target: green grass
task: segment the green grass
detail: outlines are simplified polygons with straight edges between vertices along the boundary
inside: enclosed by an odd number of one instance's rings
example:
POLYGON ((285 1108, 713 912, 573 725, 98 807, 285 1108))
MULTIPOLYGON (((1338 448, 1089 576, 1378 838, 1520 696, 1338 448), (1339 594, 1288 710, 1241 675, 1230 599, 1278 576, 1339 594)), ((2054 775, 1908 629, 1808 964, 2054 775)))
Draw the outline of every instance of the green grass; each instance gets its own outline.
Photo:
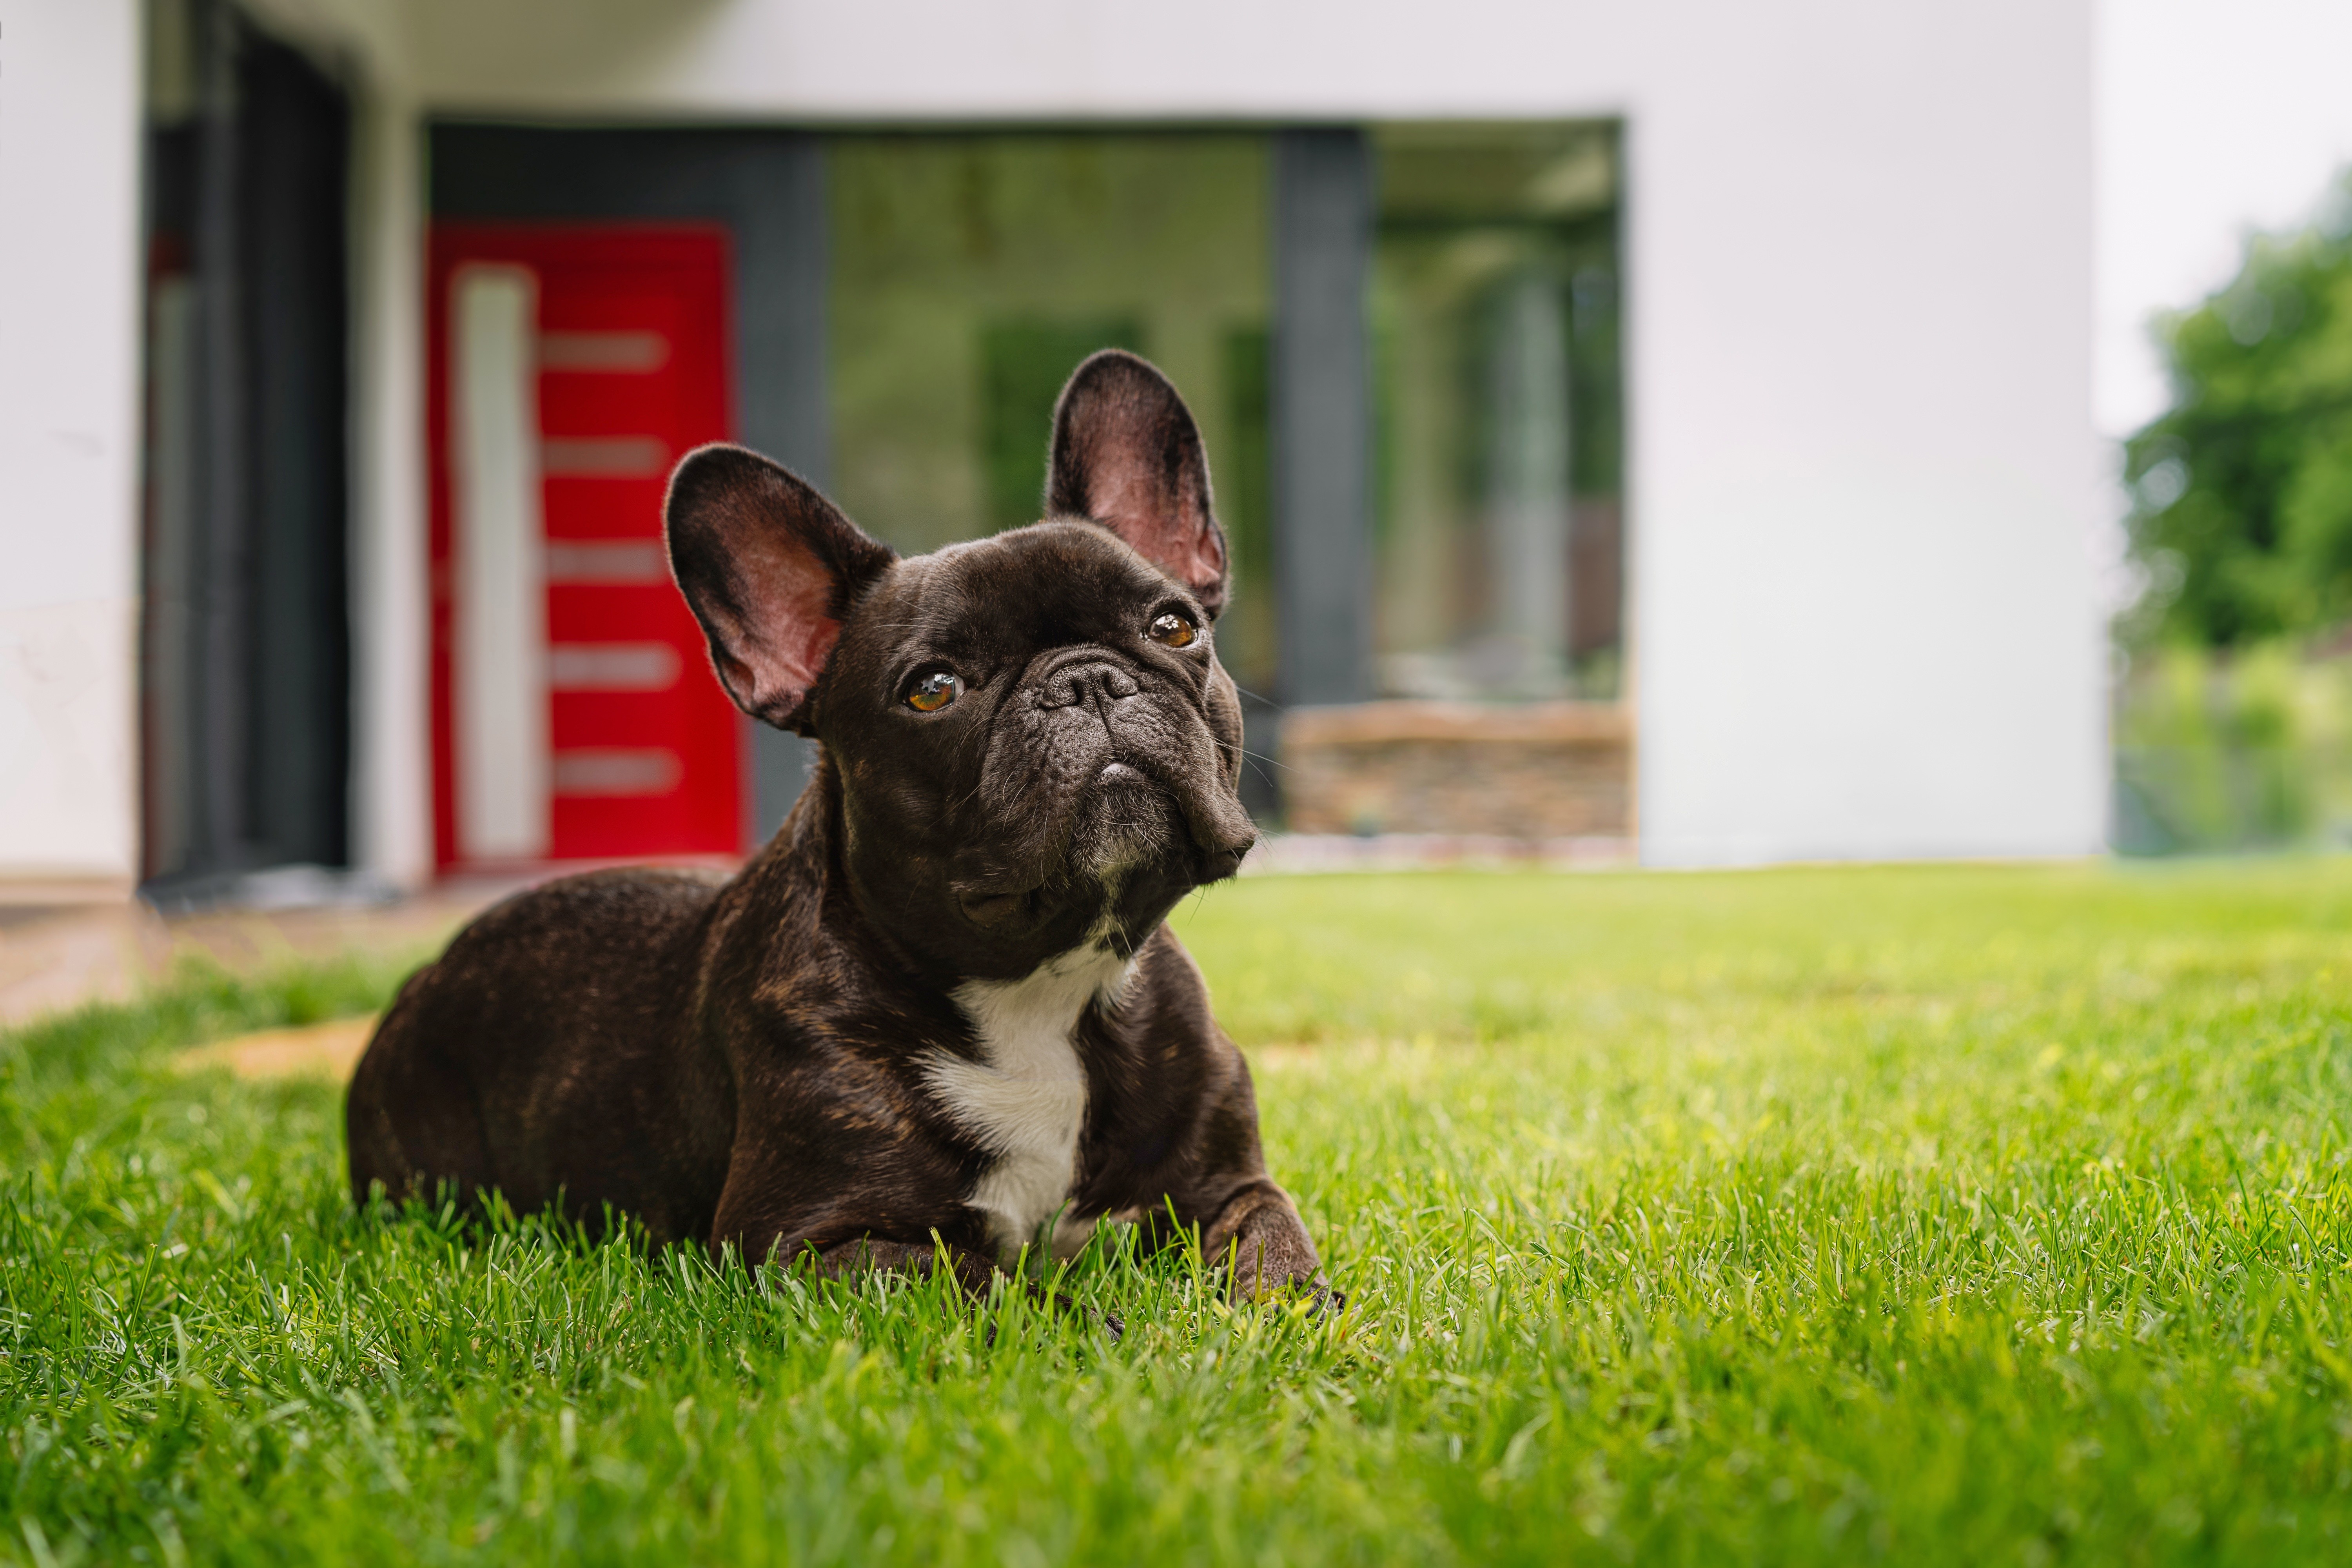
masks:
POLYGON ((173 1070, 173 1049, 205 1035, 373 1005, 393 972, 360 964, 247 984, 195 976, 141 1007, 95 1009, 0 1039, 0 1560, 8 1561, 1483 1562, 2261 1563, 2352 1559, 2352 862, 2295 861, 2202 867, 1807 870, 1731 876, 1442 876, 1258 880, 1213 891, 1179 921, 1258 1073, 1267 1144, 1351 1303, 1340 1321, 1225 1309, 1192 1258, 1106 1249, 1081 1261, 1066 1289, 1127 1320, 1119 1343, 1011 1297, 972 1312, 925 1283, 814 1287, 508 1225, 488 1233, 434 1215, 357 1217, 344 1203, 337 1094, 173 1070))

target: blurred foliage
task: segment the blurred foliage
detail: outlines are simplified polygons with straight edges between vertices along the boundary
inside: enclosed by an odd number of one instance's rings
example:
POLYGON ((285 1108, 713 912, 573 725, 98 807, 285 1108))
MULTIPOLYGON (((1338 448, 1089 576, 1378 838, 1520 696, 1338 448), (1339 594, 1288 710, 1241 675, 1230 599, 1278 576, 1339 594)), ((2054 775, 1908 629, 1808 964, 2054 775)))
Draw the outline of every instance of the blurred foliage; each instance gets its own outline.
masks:
POLYGON ((2146 650, 2137 658, 2117 706, 2116 847, 2127 854, 2222 850, 2323 842, 2352 843, 2352 659, 2309 658, 2294 640, 2276 638, 2231 650, 2210 650, 2181 642, 2146 650))
POLYGON ((2127 647, 2178 642, 2221 647, 2329 628, 2352 618, 2352 175, 2347 175, 2311 227, 2296 236, 2253 237, 2237 278, 2195 308, 2160 320, 2158 329, 2175 383, 2174 406, 2127 442, 2126 476, 2134 495, 2128 523, 2132 552, 2147 574, 2147 591, 2119 629, 2127 647))
POLYGON ((979 406, 989 529, 998 531, 1024 526, 1045 516, 1045 469, 1053 416, 1061 388, 1078 364, 1097 350, 1116 347, 1148 357, 1150 351, 1143 324, 1131 313, 1067 320, 1031 317, 984 322, 981 329, 979 406))
POLYGON ((1245 687, 1272 689, 1276 639, 1265 478, 1269 442, 1263 345, 1271 310, 1271 140, 1260 132, 842 133, 826 139, 830 238, 826 359, 834 497, 865 529, 910 554, 1038 519, 1052 407, 1064 381, 1088 353, 1117 345, 1149 356, 1179 386, 1201 428, 1234 561, 1232 608, 1216 629, 1221 660, 1245 687))

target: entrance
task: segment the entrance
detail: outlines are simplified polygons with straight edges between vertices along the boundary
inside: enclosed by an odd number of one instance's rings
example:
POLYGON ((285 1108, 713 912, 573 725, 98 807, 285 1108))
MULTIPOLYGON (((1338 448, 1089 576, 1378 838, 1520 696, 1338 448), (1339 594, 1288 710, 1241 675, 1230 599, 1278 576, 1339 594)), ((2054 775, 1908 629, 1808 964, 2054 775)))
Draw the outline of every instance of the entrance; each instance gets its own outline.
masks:
POLYGON ((661 506, 668 469, 693 445, 730 437, 728 251, 724 231, 706 226, 439 226, 433 232, 429 273, 429 416, 432 498, 432 668, 436 862, 446 870, 549 861, 740 853, 742 721, 708 671, 703 637, 671 582, 661 540, 661 506))
POLYGON ((351 722, 345 343, 350 332, 344 222, 350 107, 341 89, 299 52, 249 27, 234 7, 204 8, 190 79, 203 88, 185 118, 157 123, 149 139, 149 273, 141 723, 146 895, 164 909, 238 899, 245 877, 294 865, 339 871, 351 862, 351 722))

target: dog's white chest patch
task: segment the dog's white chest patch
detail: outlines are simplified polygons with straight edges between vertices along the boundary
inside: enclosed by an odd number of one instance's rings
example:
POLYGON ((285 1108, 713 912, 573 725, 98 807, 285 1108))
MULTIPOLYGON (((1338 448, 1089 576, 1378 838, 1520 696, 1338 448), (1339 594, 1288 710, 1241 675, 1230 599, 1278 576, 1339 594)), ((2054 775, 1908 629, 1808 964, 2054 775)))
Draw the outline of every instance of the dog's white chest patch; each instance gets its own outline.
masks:
POLYGON ((1038 1240, 1040 1227, 1068 1200, 1087 1106, 1087 1080, 1073 1038, 1080 1016, 1096 996, 1117 997, 1130 964, 1107 951, 1088 946, 1052 959, 1026 978, 1009 982, 968 981, 954 993, 979 1037, 980 1060, 937 1055, 928 1067, 928 1080, 955 1118, 996 1155, 964 1201, 987 1215, 991 1240, 1002 1251, 1038 1240))

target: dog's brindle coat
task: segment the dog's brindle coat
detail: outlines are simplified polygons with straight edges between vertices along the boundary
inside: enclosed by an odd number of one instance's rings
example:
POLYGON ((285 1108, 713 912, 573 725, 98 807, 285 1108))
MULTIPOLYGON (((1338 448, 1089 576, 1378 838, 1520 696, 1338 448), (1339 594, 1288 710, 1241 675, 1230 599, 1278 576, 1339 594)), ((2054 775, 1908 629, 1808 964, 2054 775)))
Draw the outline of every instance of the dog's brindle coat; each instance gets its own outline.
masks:
POLYGON ((634 1213, 656 1238, 698 1238, 757 1259, 816 1254, 827 1268, 927 1268, 941 1245, 963 1284, 980 1291, 1012 1250, 1037 1240, 1068 1250, 1104 1215, 1198 1228, 1209 1254, 1234 1257, 1236 1291, 1318 1280, 1318 1255, 1293 1205, 1265 1171, 1247 1067, 1213 1019, 1202 979, 1162 919, 1185 892, 1233 874, 1255 835, 1238 800, 1241 710, 1210 635, 1230 579, 1197 429, 1172 386, 1140 359, 1105 352, 1078 368, 1055 412, 1045 522, 902 561, 783 468, 736 447, 703 447, 679 464, 665 508, 671 563, 728 691, 747 712, 823 742, 814 776, 777 837, 731 881, 676 870, 605 871, 559 881, 493 908, 405 984, 358 1068, 346 1110, 353 1195, 499 1191, 515 1209, 634 1213))

